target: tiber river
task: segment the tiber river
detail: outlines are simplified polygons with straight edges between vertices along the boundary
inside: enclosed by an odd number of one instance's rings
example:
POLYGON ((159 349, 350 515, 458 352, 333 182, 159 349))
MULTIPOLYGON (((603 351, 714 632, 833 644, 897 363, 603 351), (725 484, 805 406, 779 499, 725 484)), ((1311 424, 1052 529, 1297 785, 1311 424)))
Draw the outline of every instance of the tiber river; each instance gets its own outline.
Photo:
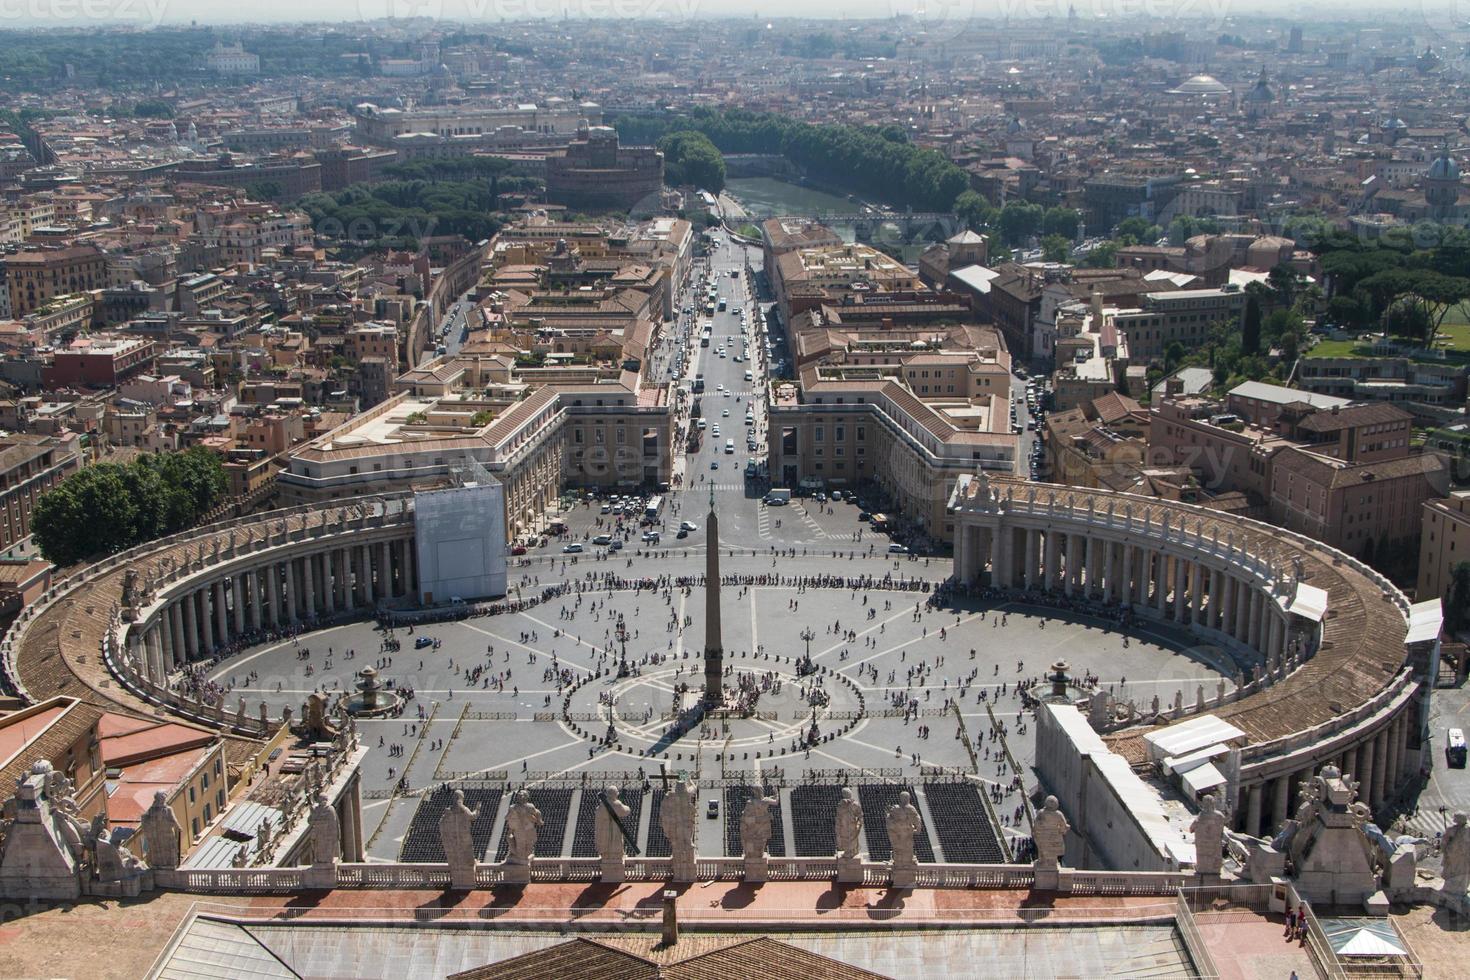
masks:
MULTIPOLYGON (((763 218, 778 214, 808 214, 820 212, 854 213, 864 206, 860 203, 848 200, 844 197, 770 177, 732 178, 727 181, 724 194, 737 200, 748 213, 749 223, 758 225, 763 218)), ((900 251, 904 262, 914 264, 927 243, 920 241, 904 244, 889 237, 888 241, 900 251)), ((844 241, 852 242, 855 238, 852 226, 843 224, 832 228, 844 241)), ((890 236, 898 234, 894 226, 887 227, 890 236)))

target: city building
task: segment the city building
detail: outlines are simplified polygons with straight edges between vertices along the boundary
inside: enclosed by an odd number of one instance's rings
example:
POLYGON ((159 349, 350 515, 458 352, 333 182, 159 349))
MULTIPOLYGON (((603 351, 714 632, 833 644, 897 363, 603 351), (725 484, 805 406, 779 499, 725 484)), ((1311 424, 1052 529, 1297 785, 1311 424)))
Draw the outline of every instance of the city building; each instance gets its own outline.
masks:
POLYGON ((546 162, 546 195, 548 201, 576 209, 599 210, 628 210, 644 199, 658 194, 663 186, 664 164, 662 152, 653 147, 620 147, 617 131, 609 127, 597 126, 578 130, 577 138, 569 143, 563 155, 549 157, 546 162))

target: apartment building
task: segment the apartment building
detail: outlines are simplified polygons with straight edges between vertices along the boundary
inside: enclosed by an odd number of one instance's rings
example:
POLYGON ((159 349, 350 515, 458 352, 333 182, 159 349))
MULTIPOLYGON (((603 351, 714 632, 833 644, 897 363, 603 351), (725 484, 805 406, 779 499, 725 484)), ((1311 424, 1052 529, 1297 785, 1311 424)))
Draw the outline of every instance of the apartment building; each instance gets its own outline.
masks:
POLYGON ((1457 490, 1444 497, 1427 500, 1422 506, 1422 533, 1420 541, 1419 562, 1415 596, 1419 600, 1448 597, 1452 590, 1454 569, 1459 565, 1470 561, 1470 490, 1457 490))
POLYGON ((1214 325, 1220 323, 1233 324, 1237 322, 1245 301, 1245 293, 1231 286, 1218 288, 1194 289, 1144 293, 1141 299, 1141 309, 1121 311, 1115 317, 1116 328, 1126 334, 1133 358, 1140 362, 1162 358, 1170 345, 1177 342, 1187 349, 1205 343, 1214 325))
POLYGON ((11 316, 22 317, 42 307, 56 297, 104 288, 108 285, 107 257, 100 249, 88 244, 68 247, 21 252, 4 257, 11 316))
MULTIPOLYGON (((769 471, 776 486, 822 486, 847 489, 874 482, 898 502, 900 510, 933 537, 946 541, 953 529, 945 509, 956 476, 981 470, 1003 473, 1015 472, 1020 439, 1009 430, 1009 393, 968 397, 947 391, 950 381, 932 378, 935 368, 922 363, 885 368, 808 367, 797 382, 776 382, 769 411, 769 471), (932 389, 943 386, 946 392, 923 400, 910 386, 909 378, 932 389)), ((959 365, 945 365, 944 370, 954 370, 958 390, 959 365)))
POLYGON ((82 464, 81 438, 69 432, 59 436, 13 434, 0 439, 0 554, 7 554, 30 538, 31 531, 30 518, 37 499, 45 492, 79 469, 82 464))

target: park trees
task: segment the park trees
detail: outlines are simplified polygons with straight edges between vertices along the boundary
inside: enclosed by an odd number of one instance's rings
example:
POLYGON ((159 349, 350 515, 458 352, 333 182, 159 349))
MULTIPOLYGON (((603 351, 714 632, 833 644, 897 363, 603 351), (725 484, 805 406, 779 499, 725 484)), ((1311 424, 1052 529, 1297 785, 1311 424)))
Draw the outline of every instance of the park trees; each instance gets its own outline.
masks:
POLYGON ((181 452, 141 456, 129 464, 99 463, 75 473, 39 497, 32 518, 32 531, 43 556, 61 567, 114 552, 191 526, 223 499, 228 483, 218 454, 200 447, 181 452))

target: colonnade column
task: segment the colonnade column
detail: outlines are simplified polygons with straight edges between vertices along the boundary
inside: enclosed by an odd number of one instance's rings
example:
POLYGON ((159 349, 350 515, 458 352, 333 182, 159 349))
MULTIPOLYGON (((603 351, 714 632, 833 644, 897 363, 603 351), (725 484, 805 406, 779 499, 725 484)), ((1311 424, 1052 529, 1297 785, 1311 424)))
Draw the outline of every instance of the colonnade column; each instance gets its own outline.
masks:
POLYGON ((1290 783, 1294 774, 1289 773, 1278 776, 1273 782, 1273 794, 1271 823, 1267 830, 1267 836, 1273 835, 1287 817, 1290 783))
POLYGON ((1387 782, 1386 778, 1389 749, 1388 729, 1382 728, 1374 738, 1374 772, 1373 785, 1374 789, 1371 795, 1370 805, 1375 809, 1381 806, 1386 796, 1387 782))
POLYGON ((1036 587, 1040 531, 1033 529, 1027 529, 1024 556, 1025 563, 1024 568, 1023 582, 1027 590, 1032 590, 1036 587))
POLYGON ((1247 791, 1246 818, 1245 833, 1256 836, 1261 834, 1261 825, 1263 794, 1263 784, 1258 783, 1250 786, 1247 791))
POLYGON ((377 599, 390 599, 392 595, 392 576, 388 542, 384 541, 379 543, 379 562, 377 574, 377 599))
POLYGON ((1359 745, 1359 770, 1358 779, 1360 783, 1358 798, 1371 806, 1370 801, 1375 794, 1374 777, 1376 761, 1375 739, 1369 738, 1359 745))
POLYGON ((1058 552, 1059 532, 1047 530, 1044 545, 1044 583, 1046 591, 1050 593, 1055 590, 1058 570, 1059 557, 1058 552))
POLYGON ((1212 569, 1210 575, 1206 625, 1211 629, 1219 630, 1223 621, 1223 574, 1217 569, 1212 569))
POLYGON ((168 606, 167 610, 172 638, 172 667, 177 668, 189 659, 188 647, 185 638, 184 622, 180 603, 176 601, 168 606))

